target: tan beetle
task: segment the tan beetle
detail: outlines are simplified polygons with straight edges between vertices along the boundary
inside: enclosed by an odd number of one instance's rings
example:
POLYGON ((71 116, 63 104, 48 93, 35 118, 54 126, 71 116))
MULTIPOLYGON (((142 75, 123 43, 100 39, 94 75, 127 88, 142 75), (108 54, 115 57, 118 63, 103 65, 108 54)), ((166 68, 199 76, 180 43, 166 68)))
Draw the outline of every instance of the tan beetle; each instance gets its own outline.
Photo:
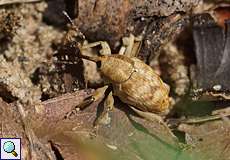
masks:
MULTIPOLYGON (((123 37, 123 45, 120 50, 118 54, 111 54, 109 45, 105 42, 101 41, 89 44, 79 45, 79 47, 81 54, 81 58, 87 59, 96 63, 99 70, 102 74, 105 79, 113 86, 113 94, 117 96, 123 102, 127 104, 136 112, 141 116, 150 119, 156 119, 161 121, 161 117, 154 113, 161 114, 166 114, 170 111, 169 98, 169 86, 162 81, 158 74, 149 66, 137 58, 134 57, 139 50, 141 43, 141 39, 130 35, 130 37, 123 37), (82 54, 85 49, 97 46, 97 45, 101 45, 102 49, 100 51, 101 55, 92 57, 87 56, 82 54)), ((113 106, 113 99, 111 91, 110 93, 105 101, 105 108, 107 108, 106 112, 107 111, 111 110, 113 106)), ((106 86, 96 90, 95 94, 93 95, 93 99, 96 100, 104 93, 108 86, 106 86)))

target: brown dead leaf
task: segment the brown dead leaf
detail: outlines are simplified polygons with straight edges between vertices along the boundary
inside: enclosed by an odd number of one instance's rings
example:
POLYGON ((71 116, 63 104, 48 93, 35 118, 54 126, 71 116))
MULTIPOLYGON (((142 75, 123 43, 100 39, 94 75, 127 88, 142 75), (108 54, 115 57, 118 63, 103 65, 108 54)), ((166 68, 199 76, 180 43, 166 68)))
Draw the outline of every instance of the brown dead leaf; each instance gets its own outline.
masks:
MULTIPOLYGON (((181 130, 185 131, 188 137, 194 139, 191 144, 188 140, 188 143, 196 146, 190 150, 183 151, 163 126, 157 122, 151 122, 136 116, 131 109, 129 109, 127 105, 123 104, 118 100, 115 101, 116 107, 108 114, 111 119, 111 123, 107 125, 101 125, 95 128, 94 123, 103 108, 101 104, 102 99, 92 103, 86 108, 75 113, 69 114, 88 97, 93 93, 93 90, 81 90, 74 93, 69 93, 53 99, 51 99, 34 106, 30 106, 27 110, 26 126, 29 126, 35 135, 24 132, 23 128, 20 129, 21 125, 19 124, 19 131, 23 136, 30 136, 30 141, 26 141, 27 147, 32 138, 33 143, 40 145, 43 154, 48 142, 50 142, 52 150, 55 153, 56 157, 67 159, 88 160, 119 159, 132 160, 141 159, 152 160, 163 159, 161 160, 174 159, 180 160, 189 159, 193 160, 195 156, 204 159, 208 158, 221 156, 221 154, 225 157, 229 156, 229 136, 229 132, 223 124, 219 125, 220 124, 213 123, 205 127, 192 127, 190 126, 185 129, 183 127, 181 130), (214 150, 216 146, 218 149, 215 154, 203 154, 208 150, 214 150), (224 137, 217 139, 216 137, 220 135, 224 137), (202 143, 200 141, 202 137, 202 143)), ((18 129, 12 126, 9 130, 13 133, 18 131, 18 129)), ((2 120, 2 124, 6 124, 8 123, 2 120)), ((10 118, 10 116, 4 118, 10 118)), ((8 105, 3 103, 6 106, 8 105)))
POLYGON ((198 155, 199 155, 200 159, 204 160, 208 159, 229 160, 230 156, 230 128, 228 120, 224 120, 222 121, 212 121, 199 125, 192 125, 182 124, 179 126, 179 130, 185 132, 186 143, 190 145, 190 152, 192 152, 198 155))
MULTIPOLYGON (((163 126, 162 126, 157 122, 150 122, 138 117, 125 105, 119 105, 110 113, 111 121, 110 125, 102 125, 96 128, 94 127, 94 123, 97 118, 102 106, 97 107, 101 100, 92 104, 85 109, 77 112, 70 117, 66 117, 66 114, 71 111, 93 92, 91 91, 87 92, 86 90, 82 90, 75 93, 65 95, 45 101, 40 105, 36 105, 32 112, 29 112, 29 117, 27 121, 34 130, 37 136, 48 141, 51 141, 53 145, 58 151, 64 159, 67 158, 79 157, 81 160, 86 155, 95 155, 95 143, 100 152, 98 150, 96 153, 104 152, 106 149, 108 154, 101 154, 91 157, 100 157, 100 159, 110 156, 110 154, 120 155, 126 159, 139 159, 136 157, 141 157, 141 151, 136 150, 135 145, 141 145, 138 143, 146 143, 150 141, 152 145, 159 145, 169 153, 169 155, 165 157, 171 156, 175 156, 180 149, 173 139, 168 133, 163 126)), ((153 150, 158 154, 160 148, 159 148, 153 150)), ((117 101, 117 105, 122 102, 117 101)), ((155 157, 161 156, 159 155, 155 157)))
MULTIPOLYGON (((22 149, 28 152, 29 144, 36 144, 43 154, 47 156, 49 154, 44 152, 45 148, 49 150, 49 145, 47 148, 47 143, 51 141, 51 147, 56 156, 60 155, 65 159, 91 159, 95 160, 95 157, 100 157, 97 159, 103 159, 114 154, 129 159, 139 159, 136 157, 141 157, 141 151, 136 150, 135 145, 141 145, 138 143, 146 143, 150 141, 152 145, 158 145, 168 150, 170 157, 176 154, 178 150, 178 146, 173 139, 164 129, 165 128, 156 122, 150 122, 138 117, 125 105, 118 105, 122 102, 117 101, 117 107, 109 115, 111 118, 111 123, 108 125, 100 126, 96 128, 94 127, 94 123, 102 109, 102 105, 98 105, 102 99, 99 100, 93 103, 83 110, 74 113, 75 108, 82 103, 84 99, 88 97, 92 94, 93 90, 81 90, 74 93, 69 93, 56 98, 50 99, 34 106, 27 106, 25 112, 27 115, 24 121, 19 123, 14 124, 10 122, 10 126, 5 119, 15 119, 20 120, 20 114, 15 110, 6 110, 11 108, 5 104, 3 112, 8 112, 15 115, 4 117, 1 124, 8 127, 8 129, 4 129, 3 137, 9 130, 9 133, 14 133, 16 137, 22 137, 25 142, 27 149, 22 149), (23 122, 25 123, 26 128, 23 128, 23 122)), ((38 158, 37 153, 37 149, 34 156, 32 152, 32 156, 38 158)), ((14 105, 9 106, 16 109, 14 105)), ((161 150, 156 149, 156 153, 161 150)))
POLYGON ((0 137, 7 138, 21 138, 22 144, 22 156, 26 158, 24 159, 28 158, 29 154, 29 142, 26 135, 24 131, 23 124, 22 122, 19 114, 17 114, 15 106, 14 108, 9 105, 6 103, 1 99, 0 100, 0 125, 1 123, 0 130, 0 137))
POLYGON ((64 121, 68 121, 68 114, 69 114, 75 110, 76 106, 77 106, 82 103, 84 99, 90 96, 93 90, 81 90, 74 93, 68 93, 56 98, 50 99, 34 106, 29 107, 27 111, 27 121, 39 137, 43 137, 44 136, 49 137, 49 135, 56 134, 65 130, 71 130, 71 124, 70 126, 66 125, 63 125, 64 121))
POLYGON ((55 159, 53 153, 47 145, 46 147, 46 143, 41 143, 36 137, 33 133, 33 132, 29 127, 25 125, 15 105, 10 105, 6 103, 0 99, 0 125, 1 123, 0 132, 0 137, 3 138, 21 138, 22 147, 21 150, 22 152, 21 157, 26 160, 29 159, 37 159, 44 160, 46 159, 53 160, 55 159))

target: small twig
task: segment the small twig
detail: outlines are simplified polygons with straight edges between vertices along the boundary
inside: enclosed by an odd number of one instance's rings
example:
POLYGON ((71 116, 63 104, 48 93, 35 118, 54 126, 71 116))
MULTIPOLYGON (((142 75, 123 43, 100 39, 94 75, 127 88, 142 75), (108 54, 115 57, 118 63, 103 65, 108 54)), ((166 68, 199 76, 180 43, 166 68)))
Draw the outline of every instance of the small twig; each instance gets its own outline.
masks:
POLYGON ((5 5, 17 3, 28 3, 42 1, 40 0, 0 0, 0 6, 3 5, 5 5))
POLYGON ((202 123, 209 121, 217 120, 220 119, 224 119, 222 118, 230 116, 229 114, 225 114, 221 115, 213 115, 204 117, 196 118, 192 118, 180 121, 183 123, 189 124, 202 123))
POLYGON ((208 121, 216 120, 221 119, 228 121, 228 118, 226 118, 230 116, 230 107, 227 107, 227 108, 216 110, 212 112, 212 115, 198 118, 185 119, 187 120, 182 121, 182 123, 188 123, 186 124, 193 123, 202 123, 208 121))

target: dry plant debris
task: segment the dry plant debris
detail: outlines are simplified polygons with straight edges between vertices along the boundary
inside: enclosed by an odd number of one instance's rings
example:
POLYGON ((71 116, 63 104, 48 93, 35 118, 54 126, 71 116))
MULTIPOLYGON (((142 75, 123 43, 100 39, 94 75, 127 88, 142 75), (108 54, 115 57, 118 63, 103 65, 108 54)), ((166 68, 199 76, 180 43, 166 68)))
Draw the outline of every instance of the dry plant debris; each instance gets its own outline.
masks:
POLYGON ((72 158, 66 157, 73 153, 72 157, 78 154, 83 156, 86 151, 82 145, 87 145, 89 142, 97 144, 103 148, 106 148, 112 155, 114 148, 116 151, 116 155, 123 152, 126 153, 119 156, 126 157, 129 159, 136 159, 135 156, 140 156, 134 146, 128 146, 132 143, 138 143, 137 139, 144 139, 146 138, 153 141, 152 145, 155 143, 162 146, 166 151, 169 146, 169 153, 174 156, 180 150, 178 145, 176 148, 173 138, 164 131, 165 128, 157 122, 155 123, 150 122, 138 117, 134 116, 131 110, 127 110, 127 106, 117 106, 122 109, 115 108, 111 113, 112 122, 108 125, 102 125, 97 128, 94 127, 94 122, 97 117, 97 108, 98 104, 102 99, 92 104, 84 110, 74 113, 75 107, 79 105, 83 100, 91 95, 92 91, 81 90, 71 94, 66 94, 60 97, 54 98, 36 105, 25 110, 27 114, 25 121, 28 126, 32 129, 41 142, 45 142, 50 141, 59 148, 64 158, 72 158), (81 153, 77 153, 76 148, 80 148, 81 153), (69 112, 73 112, 71 116, 67 116, 69 112), (124 135, 127 138, 124 142, 124 135), (129 150, 131 154, 128 154, 129 150))
POLYGON ((6 103, 0 99, 0 107, 1 105, 0 112, 0 122, 1 126, 0 129, 0 133, 1 137, 7 138, 8 136, 9 138, 16 137, 21 138, 22 142, 22 155, 23 159, 48 159, 52 160, 54 159, 54 155, 47 143, 43 143, 38 140, 36 136, 30 128, 26 128, 21 115, 19 113, 16 106, 14 105, 10 105, 6 103))
POLYGON ((181 124, 178 129, 184 132, 185 132, 185 137, 186 143, 190 145, 190 152, 192 152, 196 154, 198 154, 200 159, 215 159, 228 160, 230 156, 230 147, 229 143, 230 139, 229 135, 230 131, 230 126, 229 119, 226 119, 222 121, 214 121, 199 125, 193 125, 181 124))
MULTIPOLYGON (((110 124, 95 126, 95 122, 103 109, 103 96, 97 101, 82 110, 75 109, 95 91, 91 89, 80 90, 88 83, 88 87, 101 85, 102 82, 95 65, 84 61, 77 64, 63 64, 56 70, 53 55, 58 52, 71 55, 71 61, 75 62, 76 42, 78 42, 73 28, 72 37, 63 39, 65 32, 63 28, 46 24, 43 18, 45 10, 54 7, 56 2, 60 2, 59 6, 70 1, 59 0, 48 4, 44 1, 36 3, 21 3, 13 4, 17 1, 2 0, 0 4, 0 52, 0 95, 4 100, 0 100, 0 135, 4 137, 22 137, 23 159, 55 159, 59 158, 84 160, 85 159, 119 159, 134 160, 143 159, 147 160, 168 159, 215 159, 220 158, 224 160, 229 160, 229 120, 220 113, 224 120, 193 125, 182 124, 177 128, 185 134, 185 142, 190 146, 182 148, 165 129, 162 125, 156 122, 151 122, 139 117, 117 99, 115 99, 115 108, 107 115, 111 120, 110 124), (24 116, 19 108, 23 110, 24 116), (62 93, 69 92, 67 95, 62 93)), ((227 17, 218 8, 214 7, 214 13, 209 10, 219 2, 213 3, 205 0, 145 1, 131 0, 127 1, 95 0, 88 0, 84 1, 76 1, 75 7, 73 7, 76 18, 73 20, 89 41, 96 41, 101 40, 109 42, 115 54, 121 43, 120 39, 131 33, 137 36, 142 34, 143 44, 139 55, 145 62, 150 63, 158 57, 163 47, 165 55, 161 54, 158 71, 162 75, 171 80, 177 97, 185 94, 189 85, 188 74, 188 67, 185 63, 186 55, 181 53, 180 47, 171 44, 181 32, 191 21, 189 13, 208 13, 212 16, 218 16, 227 17), (171 42, 165 46, 166 42, 171 42)), ((92 49, 86 54, 95 54, 92 49)), ((196 107, 204 107, 196 103, 196 107)), ((222 26, 222 19, 218 24, 222 26)), ((208 22, 203 19, 203 23, 208 22)))
POLYGON ((119 40, 125 35, 132 33, 137 36, 141 34, 145 37, 144 44, 144 50, 139 54, 144 54, 141 56, 146 62, 151 53, 158 52, 163 41, 167 41, 174 38, 184 24, 188 24, 188 17, 177 18, 180 14, 176 13, 183 12, 188 12, 194 7, 199 4, 199 0, 183 1, 179 0, 175 1, 142 1, 136 0, 124 1, 120 0, 116 1, 110 0, 87 0, 85 1, 79 1, 78 6, 78 14, 75 20, 76 24, 91 42, 92 41, 102 40, 107 41, 113 50, 118 48, 120 44, 119 40))

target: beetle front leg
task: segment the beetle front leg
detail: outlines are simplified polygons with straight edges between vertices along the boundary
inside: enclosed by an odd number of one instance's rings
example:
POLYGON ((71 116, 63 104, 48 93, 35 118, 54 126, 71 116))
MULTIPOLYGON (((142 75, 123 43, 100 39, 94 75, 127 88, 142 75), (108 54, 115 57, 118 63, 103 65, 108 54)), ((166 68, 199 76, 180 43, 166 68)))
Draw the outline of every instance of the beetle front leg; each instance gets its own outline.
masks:
POLYGON ((111 55, 111 50, 107 42, 103 41, 100 41, 96 42, 87 44, 83 44, 83 46, 81 46, 81 50, 82 50, 95 47, 101 45, 102 48, 101 49, 99 52, 100 52, 100 55, 111 55))

